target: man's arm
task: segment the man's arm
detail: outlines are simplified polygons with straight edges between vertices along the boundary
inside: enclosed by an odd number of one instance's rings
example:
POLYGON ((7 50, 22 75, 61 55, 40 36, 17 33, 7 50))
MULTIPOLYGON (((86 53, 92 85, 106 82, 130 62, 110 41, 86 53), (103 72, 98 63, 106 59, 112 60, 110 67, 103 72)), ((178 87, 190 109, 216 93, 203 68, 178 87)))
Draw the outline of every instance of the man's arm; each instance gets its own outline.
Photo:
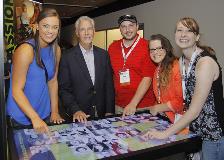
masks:
POLYGON ((143 78, 139 84, 134 96, 133 97, 130 102, 125 108, 123 114, 123 116, 128 115, 134 114, 136 110, 136 108, 138 104, 144 96, 145 94, 148 90, 151 84, 152 79, 149 77, 143 77, 143 78))
POLYGON ((149 55, 148 47, 148 43, 144 43, 144 47, 142 49, 141 67, 142 77, 143 77, 140 83, 139 84, 134 96, 133 97, 130 102, 124 109, 123 116, 128 115, 134 114, 136 110, 136 108, 140 101, 141 101, 145 94, 148 90, 151 84, 153 75, 154 73, 155 68, 156 68, 149 55))

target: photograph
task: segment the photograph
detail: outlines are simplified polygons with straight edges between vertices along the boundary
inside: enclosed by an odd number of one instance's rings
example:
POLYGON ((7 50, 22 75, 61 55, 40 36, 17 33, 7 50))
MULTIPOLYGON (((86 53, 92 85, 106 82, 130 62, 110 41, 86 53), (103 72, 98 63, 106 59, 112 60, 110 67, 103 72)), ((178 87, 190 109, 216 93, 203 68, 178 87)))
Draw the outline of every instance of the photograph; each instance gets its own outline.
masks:
POLYGON ((15 8, 15 21, 16 25, 15 30, 15 43, 17 44, 21 42, 26 39, 31 38, 34 34, 36 30, 36 20, 42 8, 40 4, 32 2, 28 0, 15 0, 14 6, 15 8))

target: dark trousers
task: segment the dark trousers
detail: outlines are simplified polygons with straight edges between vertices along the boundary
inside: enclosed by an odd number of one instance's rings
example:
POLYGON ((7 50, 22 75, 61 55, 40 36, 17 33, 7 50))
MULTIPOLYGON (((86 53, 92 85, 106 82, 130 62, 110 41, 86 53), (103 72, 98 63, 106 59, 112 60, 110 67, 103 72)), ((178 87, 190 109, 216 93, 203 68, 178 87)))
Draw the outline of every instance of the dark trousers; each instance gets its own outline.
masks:
MULTIPOLYGON (((7 116, 7 121, 8 127, 17 129, 22 128, 32 128, 32 124, 28 125, 21 124, 12 118, 11 116, 7 116)), ((50 116, 49 116, 44 119, 45 123, 50 124, 50 116)))

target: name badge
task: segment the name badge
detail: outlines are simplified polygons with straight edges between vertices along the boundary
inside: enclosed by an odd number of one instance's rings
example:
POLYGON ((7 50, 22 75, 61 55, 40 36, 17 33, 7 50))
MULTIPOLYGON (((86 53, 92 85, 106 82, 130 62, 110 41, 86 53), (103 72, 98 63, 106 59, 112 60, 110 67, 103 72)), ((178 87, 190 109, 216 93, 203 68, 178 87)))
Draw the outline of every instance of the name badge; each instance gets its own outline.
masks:
POLYGON ((129 69, 124 69, 126 70, 122 70, 119 72, 120 78, 120 85, 123 86, 131 84, 130 83, 130 76, 129 69))

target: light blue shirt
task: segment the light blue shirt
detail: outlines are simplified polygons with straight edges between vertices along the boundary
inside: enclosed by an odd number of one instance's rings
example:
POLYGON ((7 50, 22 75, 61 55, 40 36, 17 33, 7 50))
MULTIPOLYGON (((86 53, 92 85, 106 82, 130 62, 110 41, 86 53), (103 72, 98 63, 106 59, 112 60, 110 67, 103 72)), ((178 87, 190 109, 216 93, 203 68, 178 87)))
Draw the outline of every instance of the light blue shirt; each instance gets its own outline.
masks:
POLYGON ((81 50, 87 66, 89 73, 93 84, 94 86, 95 80, 95 67, 94 60, 93 45, 90 50, 85 50, 81 45, 80 43, 79 45, 81 50))

